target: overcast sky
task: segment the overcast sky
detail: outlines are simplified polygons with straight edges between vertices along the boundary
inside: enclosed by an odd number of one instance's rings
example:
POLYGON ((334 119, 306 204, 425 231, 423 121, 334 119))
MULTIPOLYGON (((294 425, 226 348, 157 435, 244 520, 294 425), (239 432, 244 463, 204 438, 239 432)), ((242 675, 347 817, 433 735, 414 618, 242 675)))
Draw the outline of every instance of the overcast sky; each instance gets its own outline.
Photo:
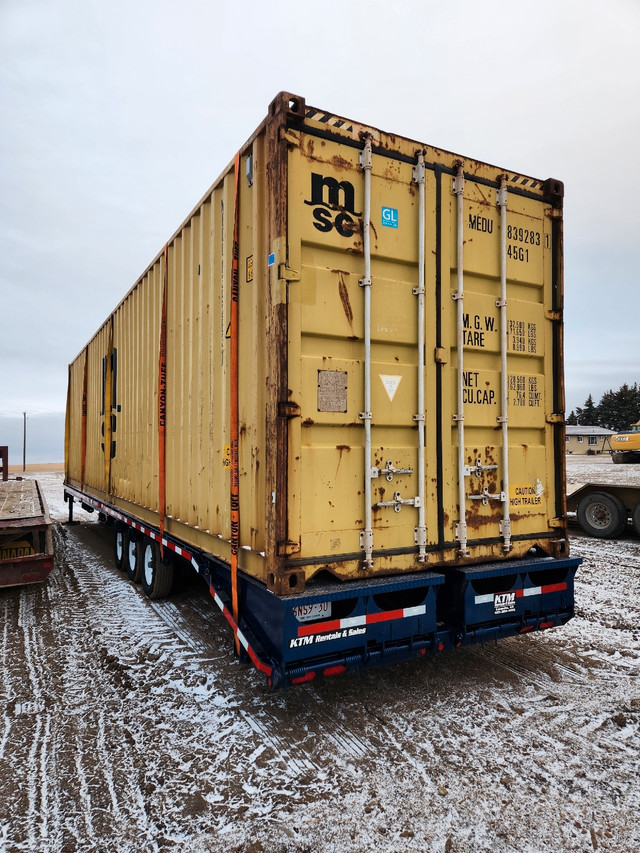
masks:
MULTIPOLYGON (((285 0, 225 2, 215 0, 0 0, 0 418, 45 415, 65 411, 67 366, 264 117, 269 103, 280 89, 303 95, 308 104, 449 150, 540 178, 554 177, 565 181, 566 382, 568 411, 625 383, 640 381, 638 258, 640 178, 635 164, 640 133, 640 0, 495 0, 338 0, 285 0)), ((51 438, 55 449, 63 446, 59 416, 51 438)))

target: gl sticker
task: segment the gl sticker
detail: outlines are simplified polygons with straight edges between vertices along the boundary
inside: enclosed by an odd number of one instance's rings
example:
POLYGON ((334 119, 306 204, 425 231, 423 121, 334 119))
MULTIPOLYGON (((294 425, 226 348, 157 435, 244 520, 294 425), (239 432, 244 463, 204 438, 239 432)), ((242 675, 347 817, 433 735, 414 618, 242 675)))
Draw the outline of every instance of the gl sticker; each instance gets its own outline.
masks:
POLYGON ((390 207, 382 206, 382 225, 386 227, 398 228, 398 210, 390 207))

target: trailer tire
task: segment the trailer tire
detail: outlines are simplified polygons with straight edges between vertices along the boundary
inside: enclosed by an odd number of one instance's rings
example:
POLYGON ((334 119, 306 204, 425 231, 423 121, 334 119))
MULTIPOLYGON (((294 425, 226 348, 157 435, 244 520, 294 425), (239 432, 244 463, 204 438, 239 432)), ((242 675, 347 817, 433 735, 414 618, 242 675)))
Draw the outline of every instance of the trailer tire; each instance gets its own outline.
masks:
POLYGON ((623 531, 626 525, 627 513, 619 499, 613 495, 597 492, 588 495, 581 500, 577 509, 577 518, 582 529, 589 535, 599 538, 617 538, 623 531))
POLYGON ((127 577, 134 583, 140 583, 142 572, 142 538, 131 530, 128 536, 124 567, 127 577))
POLYGON ((635 507, 633 511, 632 517, 633 525, 635 531, 640 537, 640 501, 635 507))
POLYGON ((128 536, 126 526, 120 523, 116 523, 114 531, 114 561, 117 568, 122 571, 125 569, 126 563, 126 557, 128 545, 128 536))
POLYGON ((159 545, 154 541, 145 537, 140 544, 142 552, 141 569, 142 567, 141 581, 142 587, 146 595, 151 599, 157 599, 166 598, 170 593, 172 588, 174 575, 174 568, 172 562, 165 562, 161 559, 159 545))

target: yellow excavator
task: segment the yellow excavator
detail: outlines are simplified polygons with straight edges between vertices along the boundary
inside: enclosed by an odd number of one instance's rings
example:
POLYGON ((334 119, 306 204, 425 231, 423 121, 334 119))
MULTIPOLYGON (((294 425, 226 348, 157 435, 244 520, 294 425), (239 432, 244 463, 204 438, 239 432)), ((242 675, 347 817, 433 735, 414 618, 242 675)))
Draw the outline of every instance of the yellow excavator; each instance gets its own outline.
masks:
POLYGON ((612 456, 613 463, 633 463, 640 462, 640 420, 636 423, 631 425, 626 432, 619 433, 610 437, 612 456))

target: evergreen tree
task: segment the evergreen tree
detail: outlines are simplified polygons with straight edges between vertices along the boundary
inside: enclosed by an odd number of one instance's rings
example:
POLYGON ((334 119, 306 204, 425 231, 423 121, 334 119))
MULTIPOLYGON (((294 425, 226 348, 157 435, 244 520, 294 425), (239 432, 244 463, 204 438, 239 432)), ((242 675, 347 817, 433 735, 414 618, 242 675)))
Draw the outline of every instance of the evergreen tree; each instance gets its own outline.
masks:
POLYGON ((632 386, 625 384, 617 391, 610 390, 604 394, 597 408, 598 419, 600 424, 618 432, 623 431, 640 419, 640 388, 637 383, 632 386))
POLYGON ((577 421, 580 425, 586 425, 595 426, 599 425, 599 412, 593 401, 591 393, 586 400, 583 408, 577 407, 576 413, 577 421))
POLYGON ((568 417, 566 419, 566 424, 569 425, 578 425, 578 419, 574 410, 572 410, 568 417))

